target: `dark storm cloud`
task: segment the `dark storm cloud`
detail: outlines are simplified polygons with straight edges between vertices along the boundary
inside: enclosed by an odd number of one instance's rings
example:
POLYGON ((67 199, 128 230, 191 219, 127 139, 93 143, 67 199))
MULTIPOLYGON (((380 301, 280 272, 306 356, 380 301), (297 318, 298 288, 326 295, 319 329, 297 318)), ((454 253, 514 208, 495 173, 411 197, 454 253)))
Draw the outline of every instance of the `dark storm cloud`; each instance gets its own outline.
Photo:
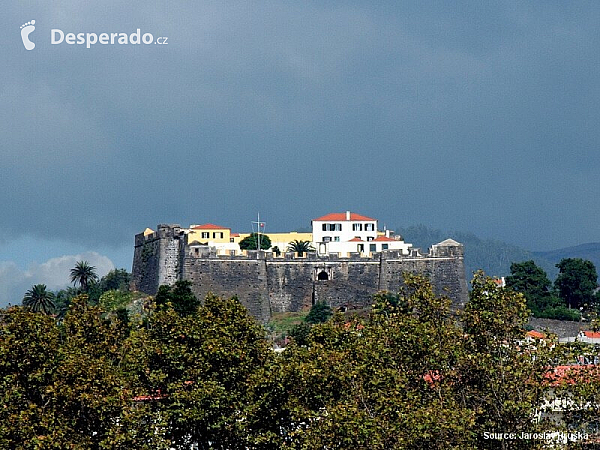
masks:
POLYGON ((102 2, 95 4, 72 1, 7 7, 3 19, 4 65, 0 66, 0 131, 2 138, 0 229, 5 233, 65 239, 103 246, 131 242, 133 233, 160 222, 216 222, 246 232, 258 210, 274 231, 310 225, 310 218, 332 211, 351 209, 380 218, 390 226, 420 222, 439 227, 466 229, 536 249, 598 239, 598 153, 599 7, 594 3, 496 3, 484 7, 480 2, 413 4, 357 2, 102 2), (50 46, 50 27, 75 32, 148 32, 169 37, 169 46, 50 46), (36 50, 25 52, 18 35, 20 24, 36 18, 36 50))

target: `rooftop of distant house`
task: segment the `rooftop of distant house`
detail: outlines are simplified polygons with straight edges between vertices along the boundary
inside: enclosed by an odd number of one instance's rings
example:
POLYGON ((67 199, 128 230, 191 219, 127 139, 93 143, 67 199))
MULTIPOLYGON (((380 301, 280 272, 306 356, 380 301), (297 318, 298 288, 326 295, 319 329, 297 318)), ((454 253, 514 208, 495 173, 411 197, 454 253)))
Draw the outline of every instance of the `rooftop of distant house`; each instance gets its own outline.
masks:
POLYGON ((325 221, 329 222, 342 221, 377 221, 375 219, 355 213, 347 211, 342 213, 330 213, 318 218, 312 220, 315 221, 325 221))

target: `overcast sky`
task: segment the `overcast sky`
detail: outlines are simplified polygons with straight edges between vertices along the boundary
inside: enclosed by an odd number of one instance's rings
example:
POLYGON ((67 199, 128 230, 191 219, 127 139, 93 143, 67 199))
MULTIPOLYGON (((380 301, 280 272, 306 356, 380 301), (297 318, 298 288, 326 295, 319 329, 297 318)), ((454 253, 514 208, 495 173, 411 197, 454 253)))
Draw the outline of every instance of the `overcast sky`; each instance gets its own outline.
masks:
POLYGON ((0 305, 19 303, 24 291, 39 281, 55 287, 68 282, 68 270, 78 258, 87 258, 104 273, 114 266, 131 269, 134 234, 160 223, 215 223, 246 233, 259 211, 268 231, 282 231, 310 226, 310 220, 328 213, 350 210, 379 219, 390 228, 419 224, 449 230, 471 231, 482 237, 502 240, 537 251, 600 240, 600 2, 510 2, 264 1, 242 2, 31 0, 2 5, 0 84, 0 305), (134 33, 167 37, 167 44, 51 44, 52 28, 66 33, 134 33), (28 35, 35 48, 28 52, 22 41, 21 26, 35 19, 35 29, 28 35))

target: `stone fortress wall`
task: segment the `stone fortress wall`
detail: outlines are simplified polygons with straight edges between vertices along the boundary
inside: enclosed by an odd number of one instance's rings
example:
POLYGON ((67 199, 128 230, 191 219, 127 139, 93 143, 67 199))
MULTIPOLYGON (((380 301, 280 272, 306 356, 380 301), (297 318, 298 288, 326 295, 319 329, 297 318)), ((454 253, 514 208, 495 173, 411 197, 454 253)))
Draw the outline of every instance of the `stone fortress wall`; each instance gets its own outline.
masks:
POLYGON ((301 258, 292 253, 285 253, 276 258, 272 252, 258 251, 248 251, 246 255, 217 255, 213 247, 201 246, 188 246, 186 235, 179 225, 162 225, 153 234, 136 234, 133 266, 132 283, 134 288, 154 296, 161 284, 172 284, 179 280, 189 280, 196 296, 203 299, 209 292, 227 297, 236 295, 253 316, 265 324, 275 312, 294 312, 307 309, 317 301, 324 300, 334 308, 361 309, 371 305, 372 295, 381 290, 397 292, 402 285, 402 274, 406 272, 424 275, 429 278, 437 294, 450 296, 455 308, 461 308, 467 300, 467 285, 464 267, 464 253, 462 244, 450 240, 434 245, 427 254, 422 254, 416 249, 412 249, 408 255, 392 250, 371 254, 368 258, 357 253, 345 258, 332 254, 322 256, 312 252, 301 258))

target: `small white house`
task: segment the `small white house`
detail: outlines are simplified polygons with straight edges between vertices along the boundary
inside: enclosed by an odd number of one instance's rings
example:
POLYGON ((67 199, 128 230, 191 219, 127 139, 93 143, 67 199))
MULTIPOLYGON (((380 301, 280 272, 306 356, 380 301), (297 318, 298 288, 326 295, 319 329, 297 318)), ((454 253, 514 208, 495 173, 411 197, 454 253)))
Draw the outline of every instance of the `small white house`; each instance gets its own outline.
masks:
POLYGON ((346 256, 350 253, 358 253, 366 256, 373 253, 388 250, 401 250, 403 254, 408 254, 411 244, 407 244, 400 238, 393 238, 391 231, 379 232, 377 226, 378 220, 347 211, 343 213, 331 213, 312 220, 312 233, 313 245, 319 254, 337 253, 341 256, 346 256))

